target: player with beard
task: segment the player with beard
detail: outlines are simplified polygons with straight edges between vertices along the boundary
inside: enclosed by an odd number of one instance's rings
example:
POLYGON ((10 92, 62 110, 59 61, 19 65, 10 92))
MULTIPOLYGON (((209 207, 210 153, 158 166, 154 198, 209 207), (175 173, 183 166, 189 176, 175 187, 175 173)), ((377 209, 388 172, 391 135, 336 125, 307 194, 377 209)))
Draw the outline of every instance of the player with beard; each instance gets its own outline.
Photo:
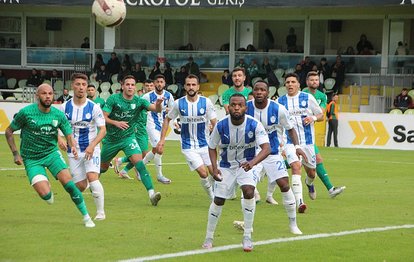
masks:
POLYGON ((270 152, 269 138, 262 124, 252 117, 245 114, 246 110, 246 98, 241 94, 233 94, 229 100, 229 115, 220 120, 213 129, 208 145, 209 149, 209 154, 213 169, 213 176, 215 180, 214 200, 211 204, 209 210, 206 237, 202 247, 208 249, 213 247, 213 243, 214 233, 226 199, 230 198, 234 188, 239 184, 243 193, 242 208, 245 228, 242 243, 244 251, 248 252, 252 251, 253 247, 251 236, 253 225, 256 203, 254 197, 254 190, 260 175, 255 171, 254 166, 266 158, 270 152), (217 146, 220 150, 221 159, 217 168, 217 146), (256 147, 260 147, 261 151, 256 155, 256 147))
POLYGON ((5 134, 8 144, 13 154, 15 164, 20 165, 24 164, 27 176, 31 185, 41 198, 51 205, 54 201, 53 193, 46 172, 46 167, 54 178, 58 180, 69 194, 76 206, 83 216, 83 221, 86 227, 94 227, 95 225, 91 219, 87 210, 82 194, 73 181, 63 157, 57 146, 57 141, 60 129, 65 136, 69 146, 75 158, 79 157, 78 156, 75 142, 72 136, 72 130, 69 122, 63 113, 52 106, 54 93, 52 87, 48 84, 41 84, 37 89, 36 95, 38 102, 25 107, 16 114, 12 122, 6 129, 5 134), (21 129, 21 134, 20 155, 14 140, 13 132, 21 129))
POLYGON ((208 178, 209 174, 206 169, 212 174, 212 166, 208 152, 208 135, 210 131, 209 124, 214 127, 217 121, 214 107, 210 100, 205 97, 198 95, 198 91, 200 87, 198 76, 191 74, 185 78, 185 84, 186 96, 176 100, 168 114, 164 120, 161 132, 161 137, 156 148, 158 154, 162 154, 165 142, 166 135, 170 121, 178 117, 180 118, 181 126, 181 150, 186 159, 188 165, 191 171, 196 170, 200 178, 200 182, 210 199, 213 200, 214 196, 211 183, 208 178))
MULTIPOLYGON (((316 165, 316 173, 323 183, 328 191, 330 197, 333 198, 340 194, 345 190, 346 186, 334 187, 332 184, 323 163, 323 159, 316 144, 315 143, 316 165)), ((314 71, 310 71, 307 75, 306 84, 307 82, 307 88, 303 89, 303 92, 312 94, 315 98, 322 110, 325 111, 327 106, 327 98, 325 94, 318 90, 320 84, 319 77, 318 73, 314 71)))
POLYGON ((222 96, 223 105, 227 114, 229 114, 229 100, 232 95, 236 93, 240 93, 241 94, 248 100, 248 96, 251 91, 251 90, 244 86, 244 83, 246 79, 246 73, 244 68, 240 67, 235 67, 232 72, 232 76, 233 86, 224 92, 222 96))
POLYGON ((163 99, 162 110, 160 113, 154 112, 148 112, 146 128, 152 148, 152 151, 149 151, 144 158, 144 165, 154 159, 155 168, 157 173, 157 180, 164 184, 170 184, 171 180, 163 175, 162 170, 162 154, 157 153, 156 150, 157 143, 160 141, 161 129, 165 118, 168 112, 172 108, 174 101, 173 95, 169 91, 164 90, 166 85, 165 77, 160 74, 155 76, 155 90, 145 94, 142 98, 153 104, 157 99, 163 99))
POLYGON ((94 103, 99 104, 100 107, 103 108, 105 104, 105 100, 97 96, 96 89, 95 85, 91 84, 88 84, 87 89, 87 98, 94 102, 94 103))

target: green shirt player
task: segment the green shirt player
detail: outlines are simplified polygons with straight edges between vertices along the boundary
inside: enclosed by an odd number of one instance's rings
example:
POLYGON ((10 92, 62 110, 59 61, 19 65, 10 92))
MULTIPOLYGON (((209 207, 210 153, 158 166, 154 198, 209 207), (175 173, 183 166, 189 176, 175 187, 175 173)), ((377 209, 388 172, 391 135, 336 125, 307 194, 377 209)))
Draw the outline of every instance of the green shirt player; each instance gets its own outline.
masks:
POLYGON ((155 104, 151 104, 147 101, 135 95, 136 83, 135 78, 131 75, 126 75, 122 82, 122 93, 111 95, 107 100, 103 110, 107 126, 107 134, 102 142, 101 161, 101 173, 106 172, 109 167, 111 160, 116 156, 119 151, 123 151, 126 156, 131 162, 139 173, 141 179, 148 192, 152 205, 156 206, 161 197, 159 192, 155 193, 151 178, 142 160, 142 153, 137 141, 135 133, 138 119, 143 111, 152 111, 161 112, 162 99, 158 99, 155 104))
POLYGON ((103 108, 105 104, 105 100, 96 95, 96 89, 95 85, 91 84, 88 84, 87 89, 87 98, 91 100, 95 103, 100 105, 101 109, 103 108))
POLYGON ((30 183, 41 198, 51 205, 54 201, 53 194, 46 173, 46 167, 50 172, 54 178, 60 181, 66 191, 70 194, 71 198, 83 216, 83 221, 86 227, 94 227, 95 225, 88 213, 82 194, 73 181, 62 155, 58 149, 57 142, 59 129, 64 134, 75 157, 77 158, 77 153, 71 127, 63 112, 51 106, 52 105, 54 93, 52 87, 48 84, 43 84, 38 87, 36 94, 38 101, 37 103, 25 107, 18 112, 10 125, 5 132, 6 138, 14 157, 14 162, 18 165, 24 164, 27 175, 30 183), (14 140, 13 132, 21 129, 21 136, 20 155, 14 140))
MULTIPOLYGON (((136 139, 140 148, 142 152, 142 156, 145 157, 149 150, 148 143, 149 142, 148 138, 148 134, 146 129, 147 119, 147 111, 142 110, 140 116, 139 116, 136 124, 135 131, 136 139)), ((128 175, 128 171, 134 167, 133 164, 129 161, 128 157, 124 157, 116 158, 114 160, 114 166, 115 170, 119 175, 120 177, 124 178, 133 179, 128 175), (127 162, 129 163, 121 170, 119 170, 121 165, 127 162)), ((150 92, 155 89, 155 85, 153 80, 148 79, 144 81, 144 83, 141 96, 140 97, 144 94, 150 92)), ((141 180, 139 174, 135 168, 137 180, 141 180)))
MULTIPOLYGON (((325 169, 323 163, 323 159, 315 142, 316 166, 316 172, 318 176, 321 180, 327 189, 329 193, 330 197, 334 198, 335 197, 343 192, 345 188, 345 186, 338 187, 334 187, 331 182, 326 170, 325 169)), ((307 75, 306 82, 307 84, 307 88, 303 89, 303 92, 309 93, 313 95, 319 104, 322 110, 326 110, 327 104, 327 98, 325 94, 318 90, 319 84, 319 77, 318 73, 314 71, 310 71, 307 75)))
POLYGON ((229 109, 228 111, 229 104, 229 100, 232 95, 236 93, 240 93, 241 94, 248 100, 248 96, 251 92, 250 88, 245 87, 244 84, 246 77, 245 69, 241 67, 235 67, 232 72, 232 76, 233 86, 224 92, 222 96, 223 105, 227 114, 229 114, 229 109))

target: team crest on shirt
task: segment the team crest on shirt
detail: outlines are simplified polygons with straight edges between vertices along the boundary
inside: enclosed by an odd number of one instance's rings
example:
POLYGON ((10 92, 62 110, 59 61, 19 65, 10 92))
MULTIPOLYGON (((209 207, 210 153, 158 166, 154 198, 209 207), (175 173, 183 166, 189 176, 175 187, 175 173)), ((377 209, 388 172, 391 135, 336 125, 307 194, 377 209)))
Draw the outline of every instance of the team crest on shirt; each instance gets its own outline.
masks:
POLYGON ((301 103, 302 107, 306 107, 307 106, 307 102, 306 101, 302 101, 301 103))
POLYGON ((88 112, 85 116, 86 119, 90 119, 91 118, 91 114, 89 113, 88 112))
POLYGON ((272 122, 270 123, 275 123, 276 119, 276 117, 275 116, 271 116, 270 121, 272 122))
POLYGON ((131 109, 135 109, 136 108, 136 104, 131 104, 131 109))
POLYGON ((205 111, 204 108, 202 108, 198 111, 200 111, 200 114, 204 114, 205 111))
POLYGON ((53 127, 57 127, 58 124, 58 120, 52 120, 52 125, 53 127))
POLYGON ((254 132, 250 131, 248 133, 248 137, 251 138, 252 138, 254 134, 252 133, 254 132))

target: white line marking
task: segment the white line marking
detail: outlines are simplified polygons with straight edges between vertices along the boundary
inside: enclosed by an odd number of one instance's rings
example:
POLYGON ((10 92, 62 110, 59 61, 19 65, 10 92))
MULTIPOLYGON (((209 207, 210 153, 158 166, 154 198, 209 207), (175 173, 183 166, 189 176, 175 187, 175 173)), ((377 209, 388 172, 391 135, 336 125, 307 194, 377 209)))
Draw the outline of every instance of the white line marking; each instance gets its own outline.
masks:
MULTIPOLYGON (((313 239, 348 235, 372 232, 379 232, 392 230, 405 229, 409 229, 414 228, 414 225, 408 224, 409 225, 394 226, 390 226, 374 228, 369 228, 338 232, 334 233, 325 233, 293 237, 272 239, 254 242, 254 245, 258 246, 261 245, 265 245, 277 243, 297 241, 313 239)), ((230 250, 231 249, 241 248, 243 246, 240 244, 234 244, 230 245, 218 247, 214 247, 210 249, 202 249, 186 251, 175 253, 171 253, 167 254, 135 258, 124 260, 119 260, 122 262, 132 262, 147 261, 187 256, 203 254, 230 250)))

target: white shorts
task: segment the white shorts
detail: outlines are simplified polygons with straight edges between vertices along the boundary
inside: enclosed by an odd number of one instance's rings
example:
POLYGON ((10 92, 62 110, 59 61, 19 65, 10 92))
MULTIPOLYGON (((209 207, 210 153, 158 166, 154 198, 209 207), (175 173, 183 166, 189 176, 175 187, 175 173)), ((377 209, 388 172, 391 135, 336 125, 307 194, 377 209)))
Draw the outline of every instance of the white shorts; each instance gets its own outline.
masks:
POLYGON ((283 157, 280 155, 269 155, 266 159, 261 162, 262 165, 268 177, 270 183, 274 182, 274 181, 284 177, 288 177, 288 174, 287 169, 285 165, 283 157))
POLYGON ((195 170, 201 166, 206 165, 204 166, 209 166, 211 165, 211 161, 209 157, 208 149, 207 145, 206 147, 195 149, 186 149, 182 150, 182 152, 186 159, 188 165, 191 171, 195 170))
POLYGON ((148 128, 147 131, 150 143, 153 148, 155 148, 160 140, 160 131, 153 129, 149 130, 148 128))
POLYGON ((82 181, 86 179, 87 179, 86 174, 92 172, 100 174, 100 148, 96 148, 94 151, 93 156, 90 160, 86 160, 83 155, 78 157, 78 160, 73 157, 68 157, 71 175, 72 175, 72 181, 75 183, 82 181))
POLYGON ((285 152, 287 159, 288 163, 290 164, 293 162, 297 161, 301 161, 303 165, 306 165, 307 167, 315 169, 316 167, 316 158, 314 146, 313 144, 309 145, 301 145, 302 150, 305 154, 309 162, 305 162, 303 159, 299 160, 298 156, 296 154, 296 150, 293 144, 286 144, 284 150, 285 148, 285 152))
POLYGON ((259 179, 259 175, 258 170, 254 168, 247 172, 243 170, 245 169, 241 168, 219 168, 221 172, 222 178, 223 180, 219 182, 215 180, 214 187, 214 192, 215 196, 220 198, 229 199, 233 194, 234 190, 237 185, 243 186, 244 185, 251 185, 255 187, 259 179))

